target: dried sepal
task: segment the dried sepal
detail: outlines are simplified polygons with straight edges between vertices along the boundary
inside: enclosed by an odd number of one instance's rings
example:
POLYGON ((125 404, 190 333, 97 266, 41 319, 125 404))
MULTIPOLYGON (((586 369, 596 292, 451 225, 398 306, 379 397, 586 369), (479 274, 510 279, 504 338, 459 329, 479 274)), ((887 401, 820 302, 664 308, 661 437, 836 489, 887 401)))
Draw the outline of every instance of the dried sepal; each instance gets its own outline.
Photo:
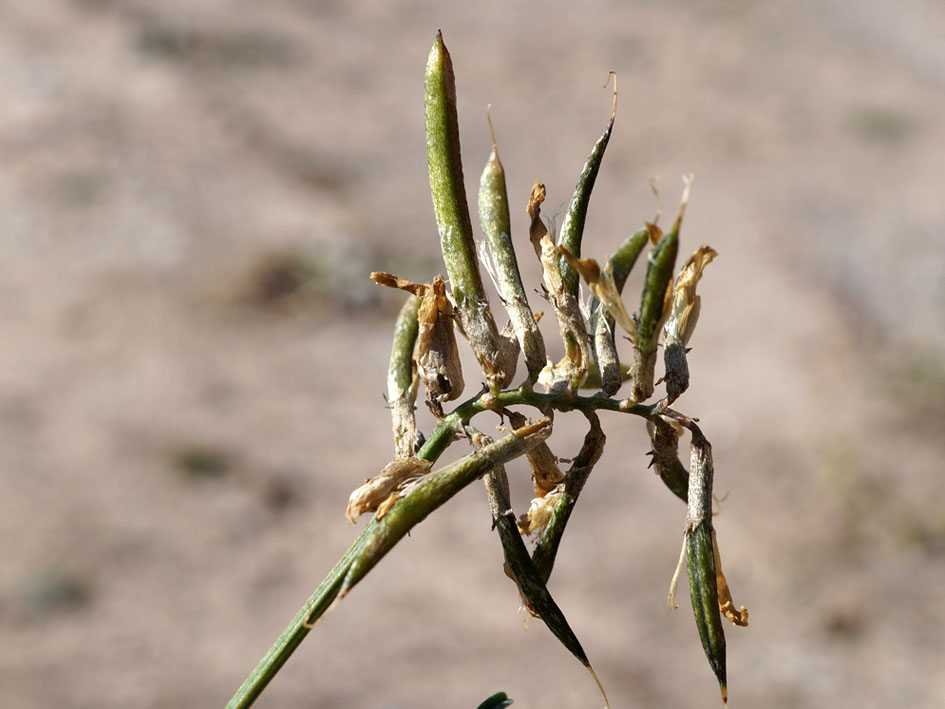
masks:
MULTIPOLYGON (((535 446, 526 453, 526 458, 530 466, 536 498, 542 498, 552 491, 565 478, 559 466, 557 458, 546 443, 542 442, 535 446)), ((510 410, 505 410, 504 412, 513 428, 520 428, 527 423, 526 417, 520 413, 510 410)))
POLYGON ((696 293, 696 287, 704 269, 718 253, 708 245, 701 245, 690 257, 679 273, 673 288, 669 313, 663 328, 665 376, 667 394, 666 405, 672 404, 689 387, 689 372, 686 347, 697 322, 701 304, 700 298, 696 293))
POLYGON ((557 488, 540 497, 533 498, 527 512, 518 518, 518 528, 521 534, 526 535, 543 532, 547 526, 558 503, 561 498, 562 488, 557 488))
POLYGON ((428 473, 432 467, 430 462, 414 457, 396 459, 387 464, 383 470, 351 493, 346 511, 346 518, 350 524, 354 524, 358 516, 367 512, 378 511, 377 519, 382 519, 386 511, 397 498, 404 486, 428 473))
POLYGON ((416 365, 413 359, 413 352, 418 335, 418 313, 421 300, 410 296, 403 306, 396 320, 387 383, 387 399, 391 414, 394 443, 397 457, 405 458, 414 455, 417 436, 414 408, 416 393, 416 365))
POLYGON ((526 212, 530 218, 529 234, 529 238, 537 256, 541 259, 541 239, 548 235, 548 229, 541 218, 540 209, 540 205, 546 200, 546 189, 544 184, 537 180, 533 185, 530 194, 529 200, 526 208, 526 212))
POLYGON ((464 388, 462 370, 454 332, 453 306, 446 294, 445 282, 441 275, 437 275, 432 284, 417 283, 382 272, 373 272, 371 277, 376 283, 412 293, 421 299, 417 317, 419 325, 416 352, 416 359, 419 376, 426 386, 428 398, 432 401, 439 402, 454 400, 460 396, 464 388))
POLYGON ((717 585, 719 609, 722 615, 734 625, 744 627, 748 626, 749 613, 747 608, 743 605, 736 609, 728 584, 722 569, 717 541, 714 530, 713 532, 713 550, 717 585))
POLYGON ((614 320, 618 324, 635 340, 637 332, 636 324, 626 310, 614 280, 612 269, 608 262, 603 270, 594 258, 576 258, 563 247, 559 247, 559 251, 577 272, 587 283, 592 293, 606 311, 614 320))

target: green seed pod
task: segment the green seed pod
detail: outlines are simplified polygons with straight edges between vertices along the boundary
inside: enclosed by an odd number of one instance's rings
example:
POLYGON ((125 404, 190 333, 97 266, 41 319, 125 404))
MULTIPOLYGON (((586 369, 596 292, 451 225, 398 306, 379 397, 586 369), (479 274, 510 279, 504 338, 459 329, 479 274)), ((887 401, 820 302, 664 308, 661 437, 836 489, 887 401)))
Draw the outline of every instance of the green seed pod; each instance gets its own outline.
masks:
POLYGON ((710 524, 706 522, 687 532, 687 566, 690 582, 690 596, 695 619, 701 642, 710 665, 719 682, 723 701, 727 702, 726 657, 726 647, 718 601, 718 595, 713 554, 713 535, 710 524))
POLYGON ((528 303, 511 237, 510 215, 504 168, 498 156, 492 124, 489 116, 490 132, 492 136, 493 150, 481 176, 479 196, 479 216, 495 266, 497 286, 500 296, 504 302, 521 349, 524 354, 530 382, 535 382, 546 362, 545 346, 539 329, 528 303))
MULTIPOLYGON (((533 561, 518 529, 509 500, 507 477, 503 466, 496 466, 493 471, 484 478, 492 512, 494 526, 499 534, 504 553, 506 573, 515 581, 522 599, 530 614, 542 620, 557 639, 587 668, 607 703, 606 695, 576 635, 568 623, 566 618, 546 587, 547 579, 542 576, 533 561)), ((488 437, 479 434, 478 438, 487 441, 488 437)))
MULTIPOLYGON (((589 155, 577 183, 559 234, 558 246, 563 247, 575 257, 579 257, 581 252, 581 244, 588 206, 603 157, 613 129, 617 104, 617 90, 616 73, 610 72, 614 79, 614 89, 612 110, 608 124, 589 155)), ((563 256, 559 256, 559 267, 566 291, 577 298, 578 292, 578 274, 563 256)))
POLYGON ((688 499, 686 542, 687 567, 690 581, 690 596, 695 619, 700 638, 709 663, 719 682, 723 701, 727 703, 726 648, 721 618, 715 556, 715 547, 711 508, 714 471, 710 443, 694 425, 691 429, 692 436, 688 499))
MULTIPOLYGON (((601 383, 601 391, 606 396, 613 396, 619 389, 623 380, 623 374, 616 348, 615 321, 612 315, 600 308, 600 301, 595 298, 591 305, 590 327, 594 335, 594 353, 601 383)), ((610 258, 608 262, 613 283, 618 294, 622 292, 626 279, 648 239, 647 230, 640 230, 624 241, 610 258)))
POLYGON ((666 309, 668 287, 671 281, 678 248, 678 227, 664 235, 653 249, 650 255, 638 319, 637 339, 634 343, 632 373, 633 382, 632 397, 637 401, 644 401, 653 395, 655 366, 659 331, 666 309))
POLYGON ((455 79, 450 56, 438 31, 427 63, 425 82, 425 117, 429 173, 433 202, 443 255, 457 309, 459 323, 475 354, 490 388, 499 389, 506 385, 509 377, 500 364, 499 335, 483 287, 477 260, 463 177, 456 103, 455 79))

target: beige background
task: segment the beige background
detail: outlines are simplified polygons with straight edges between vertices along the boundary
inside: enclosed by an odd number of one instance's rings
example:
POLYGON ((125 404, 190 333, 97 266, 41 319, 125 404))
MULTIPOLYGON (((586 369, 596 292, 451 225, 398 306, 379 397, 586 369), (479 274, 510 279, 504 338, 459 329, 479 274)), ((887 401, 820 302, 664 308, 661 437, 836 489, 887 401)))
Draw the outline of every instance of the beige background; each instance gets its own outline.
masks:
MULTIPOLYGON (((222 706, 356 534, 342 516, 348 493, 392 455, 383 387, 392 319, 401 299, 366 280, 372 269, 426 281, 441 269, 425 171, 421 78, 434 31, 442 27, 456 66, 467 179, 474 186, 489 149, 483 109, 490 101, 509 180, 516 240, 527 233, 523 206, 535 178, 548 184, 547 214, 561 219, 574 181, 610 110, 609 69, 621 77, 617 124, 591 206, 584 252, 601 258, 656 210, 646 179, 659 173, 663 204, 674 212, 684 171, 697 174, 682 241, 687 252, 707 240, 721 253, 702 280, 703 313, 690 358, 694 384, 678 407, 700 418, 716 452, 719 539, 736 600, 752 609, 750 628, 728 630, 731 705, 739 708, 945 706, 945 481, 941 467, 945 429, 945 247, 945 9, 940 2, 497 2, 471 3, 203 0, 51 0, 0 4, 0 698, 3 708, 222 706)), ((598 707, 591 679, 537 621, 525 632, 478 484, 422 525, 310 636, 258 704, 265 707, 471 707, 501 688, 521 707, 598 707)), ((719 698, 685 601, 669 616, 664 597, 677 557, 685 510, 645 468, 647 443, 638 420, 607 416, 608 447, 571 522, 551 586, 617 707, 713 707, 719 698)), ((580 416, 561 417, 552 444, 561 457, 573 456, 584 430, 580 416)), ((519 507, 527 503, 526 471, 512 466, 519 507)))

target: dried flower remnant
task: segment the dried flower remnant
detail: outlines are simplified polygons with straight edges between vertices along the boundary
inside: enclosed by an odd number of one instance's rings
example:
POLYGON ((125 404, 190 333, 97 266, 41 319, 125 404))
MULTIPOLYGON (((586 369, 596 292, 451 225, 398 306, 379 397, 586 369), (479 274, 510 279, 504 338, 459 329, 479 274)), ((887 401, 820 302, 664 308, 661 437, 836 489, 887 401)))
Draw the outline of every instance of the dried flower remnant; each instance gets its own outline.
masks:
POLYGON ((545 189, 543 183, 535 182, 526 210, 531 218, 530 237, 542 264, 545 293, 556 316, 565 346, 565 356, 557 364, 549 361, 539 375, 538 382, 550 391, 577 390, 586 377, 590 360, 590 344, 584 319, 576 296, 567 291, 559 269, 557 250, 548 235, 547 229, 540 220, 540 205, 545 199, 545 189))
POLYGON ((419 332, 418 315, 421 299, 411 296, 406 300, 396 320, 387 381, 387 399, 391 414, 394 443, 397 457, 404 458, 412 456, 417 448, 418 435, 414 411, 418 379, 416 373, 416 366, 413 360, 413 353, 419 332))
POLYGON ((378 284, 407 291, 420 298, 418 317, 419 328, 416 357, 419 376, 426 386, 429 399, 436 402, 450 401, 459 397, 464 387, 462 372, 453 326, 453 307, 446 295, 445 283, 441 275, 436 276, 432 284, 414 283, 384 272, 373 272, 370 277, 378 284))
POLYGON ((696 293, 696 287, 706 266, 717 256, 717 252, 709 245, 701 245, 689 258, 677 277, 673 290, 669 314, 663 329, 665 376, 667 395, 666 405, 672 404, 689 386, 689 372, 686 354, 686 347, 695 328, 701 307, 701 298, 696 293))
POLYGON ((350 524, 354 524, 358 516, 367 512, 378 511, 377 520, 382 519, 386 511, 408 483, 413 482, 429 472, 432 464, 430 462, 413 457, 397 458, 386 465, 382 471, 351 493, 346 512, 346 518, 350 524))

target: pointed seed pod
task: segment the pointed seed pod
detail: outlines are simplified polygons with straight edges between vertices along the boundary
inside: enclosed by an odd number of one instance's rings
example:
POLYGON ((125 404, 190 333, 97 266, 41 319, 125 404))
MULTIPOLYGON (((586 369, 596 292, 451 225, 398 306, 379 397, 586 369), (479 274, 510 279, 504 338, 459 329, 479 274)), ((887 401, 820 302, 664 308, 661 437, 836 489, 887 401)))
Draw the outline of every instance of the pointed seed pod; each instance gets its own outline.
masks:
POLYGON ((492 141, 492 152, 481 176, 479 196, 479 216, 495 266, 497 288, 506 308, 526 362, 530 382, 535 382, 546 361, 545 346, 533 314, 528 303, 511 237, 511 231, 509 207, 504 169, 498 155, 491 118, 487 113, 492 141))
MULTIPOLYGON (((579 178, 561 228, 558 240, 558 246, 563 247, 576 258, 581 255, 581 244, 589 202, 609 139, 613 129, 617 105, 617 82, 615 72, 610 72, 607 83, 613 76, 614 84, 612 110, 607 126, 590 153, 579 178)), ((566 292, 576 297, 578 296, 578 274, 562 255, 559 259, 559 266, 566 292)))
POLYGON ((697 628, 708 661, 719 682, 723 702, 727 703, 726 646, 720 611, 716 569, 711 507, 714 470, 710 445, 696 426, 691 427, 692 435, 686 537, 686 552, 691 601, 697 628))
POLYGON ((484 290, 477 260, 463 177, 456 103, 455 79, 450 56, 438 31, 427 63, 425 81, 425 117, 429 173, 434 207, 443 255, 462 331, 470 343, 490 388, 500 389, 512 378, 500 366, 498 332, 484 290))

